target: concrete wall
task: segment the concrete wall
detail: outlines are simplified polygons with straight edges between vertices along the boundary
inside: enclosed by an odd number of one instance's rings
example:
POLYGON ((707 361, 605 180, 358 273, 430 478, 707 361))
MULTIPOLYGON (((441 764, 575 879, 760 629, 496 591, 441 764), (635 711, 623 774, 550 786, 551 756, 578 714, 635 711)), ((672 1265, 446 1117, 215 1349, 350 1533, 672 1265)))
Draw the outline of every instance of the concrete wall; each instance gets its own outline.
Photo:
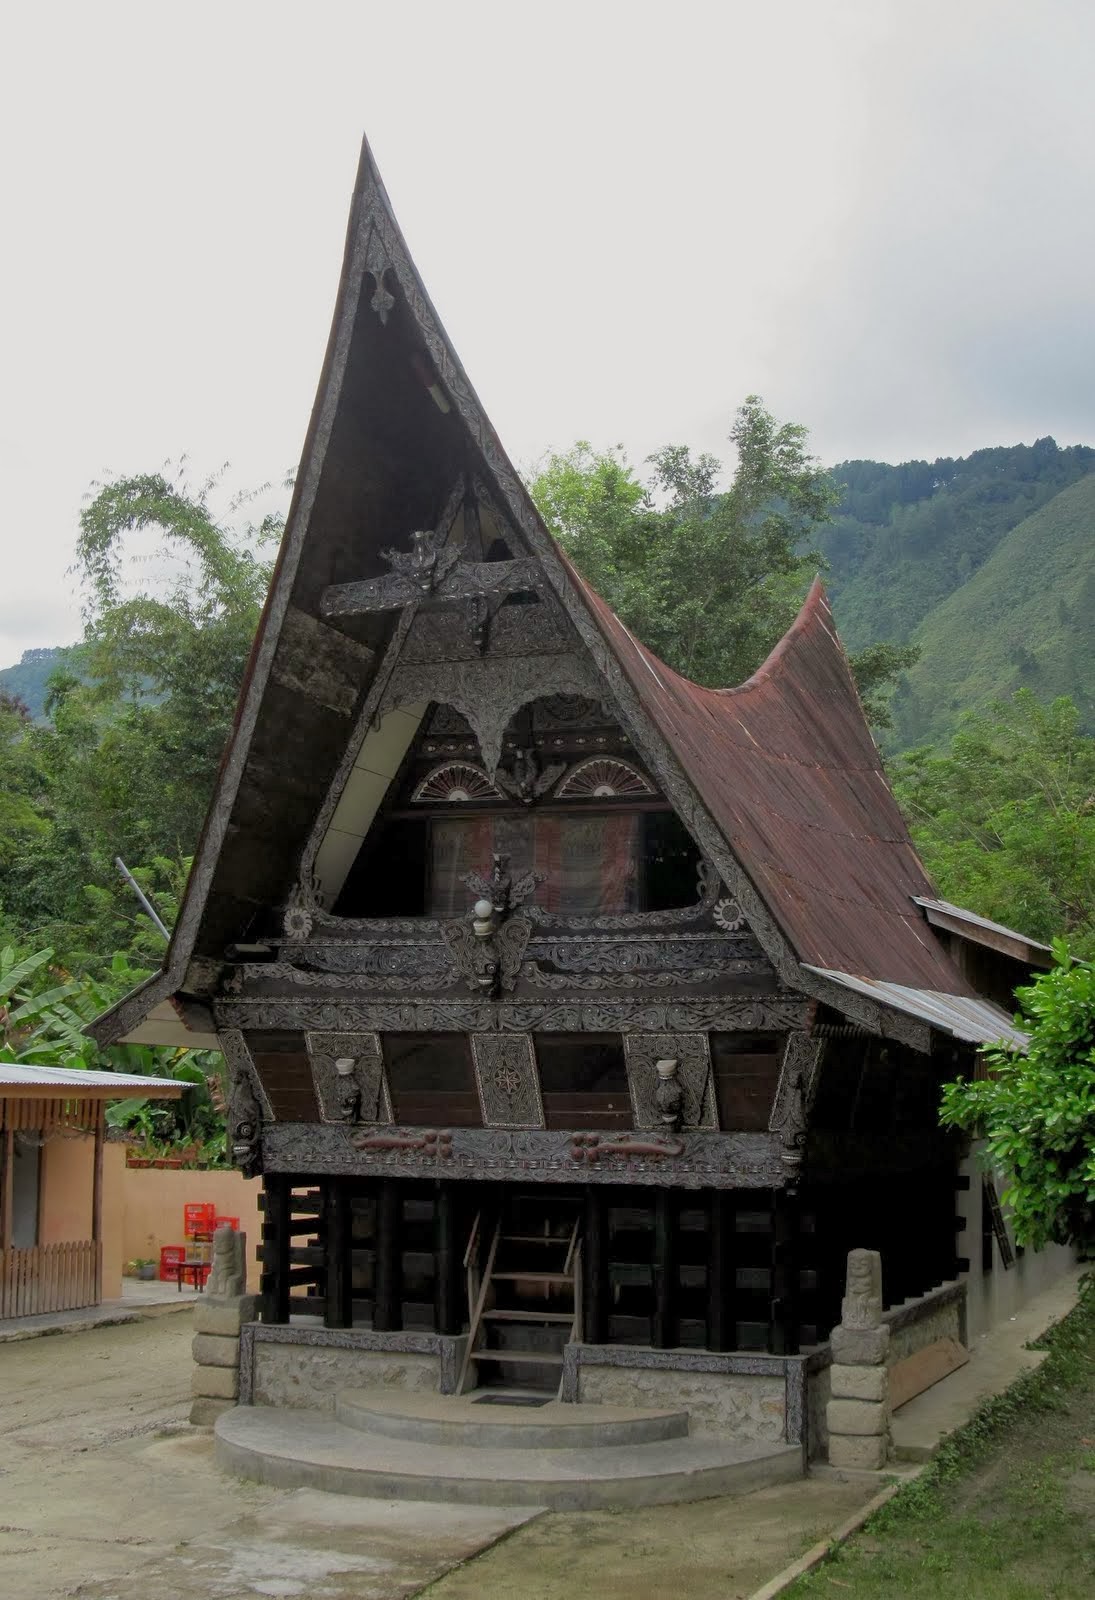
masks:
POLYGON ((612 1403, 627 1406, 688 1410, 690 1434, 730 1438, 743 1442, 783 1443, 785 1431, 785 1384, 782 1377, 582 1364, 578 1374, 578 1400, 585 1402, 612 1403))
POLYGON ((253 1403, 257 1404, 333 1410, 336 1392, 342 1389, 380 1386, 409 1391, 437 1393, 440 1385, 440 1362, 437 1356, 405 1352, 316 1347, 304 1344, 258 1342, 254 1351, 253 1403))
POLYGON ((94 1156, 94 1138, 85 1135, 77 1137, 55 1137, 47 1139, 41 1149, 42 1174, 41 1183, 42 1204, 40 1209, 38 1242, 42 1245, 91 1239, 94 1156))
POLYGON ((992 1270, 987 1272, 982 1270, 981 1255, 984 1164, 980 1159, 980 1145, 975 1145, 959 1170, 969 1181, 969 1188, 957 1194, 958 1210, 966 1225, 960 1235, 960 1252, 970 1260, 970 1272, 962 1277, 967 1285, 968 1329, 970 1338, 977 1337, 1015 1314, 1030 1300, 1050 1287, 1075 1265, 1075 1255, 1070 1248, 1055 1245, 1039 1251, 1026 1250, 1009 1268, 1005 1268, 996 1239, 992 1241, 992 1270))
POLYGON ((248 1237, 248 1276, 251 1283, 257 1280, 255 1252, 261 1238, 261 1220, 257 1202, 262 1189, 259 1181, 246 1179, 238 1172, 128 1168, 120 1146, 109 1146, 123 1155, 120 1170, 116 1176, 120 1191, 122 1221, 119 1266, 134 1258, 154 1258, 158 1263, 160 1247, 184 1243, 184 1206, 189 1203, 213 1202, 219 1215, 239 1216, 240 1228, 248 1237))

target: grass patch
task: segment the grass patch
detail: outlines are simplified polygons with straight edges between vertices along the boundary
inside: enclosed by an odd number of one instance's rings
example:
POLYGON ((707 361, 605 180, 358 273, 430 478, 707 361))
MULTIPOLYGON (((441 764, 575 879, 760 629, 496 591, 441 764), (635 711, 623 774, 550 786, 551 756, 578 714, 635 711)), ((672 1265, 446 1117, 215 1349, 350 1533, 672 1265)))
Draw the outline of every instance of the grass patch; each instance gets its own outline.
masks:
POLYGON ((1008 1391, 983 1403, 964 1427, 952 1435, 923 1473, 872 1517, 861 1532, 786 1592, 788 1597, 815 1596, 864 1600, 882 1595, 898 1600, 935 1600, 944 1592, 972 1600, 1089 1600, 1095 1585, 1095 1276, 1084 1279, 1078 1306, 1037 1345, 1050 1351, 1040 1369, 1022 1376, 1008 1391))

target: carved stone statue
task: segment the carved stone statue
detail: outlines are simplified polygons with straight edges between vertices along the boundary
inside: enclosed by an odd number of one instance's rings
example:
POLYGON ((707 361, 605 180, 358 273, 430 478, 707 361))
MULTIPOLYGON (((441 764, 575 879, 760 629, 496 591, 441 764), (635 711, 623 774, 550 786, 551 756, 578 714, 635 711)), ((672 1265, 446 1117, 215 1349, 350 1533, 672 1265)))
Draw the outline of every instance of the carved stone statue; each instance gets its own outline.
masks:
POLYGON ((243 1236, 225 1224, 215 1231, 213 1242, 213 1263, 207 1286, 207 1292, 211 1295, 225 1298, 242 1296, 246 1291, 246 1266, 243 1236))
POLYGON ((673 1058, 656 1061, 657 1083, 654 1096, 661 1123, 668 1129, 677 1130, 681 1125, 684 1103, 684 1091, 678 1077, 679 1062, 673 1058))
POLYGON ((847 1264, 846 1291, 842 1303, 842 1326, 848 1329, 865 1330, 879 1328, 882 1318, 881 1257, 879 1253, 865 1249, 854 1249, 848 1253, 847 1264))

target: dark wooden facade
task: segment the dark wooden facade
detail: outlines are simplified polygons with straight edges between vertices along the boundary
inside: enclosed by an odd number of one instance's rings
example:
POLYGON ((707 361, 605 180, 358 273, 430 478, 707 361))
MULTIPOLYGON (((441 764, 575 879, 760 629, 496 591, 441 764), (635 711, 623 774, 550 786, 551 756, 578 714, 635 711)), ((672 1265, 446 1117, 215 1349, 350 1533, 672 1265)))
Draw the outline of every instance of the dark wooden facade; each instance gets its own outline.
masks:
POLYGON ((882 1249, 890 1304, 952 1276, 965 1249, 955 1230, 956 1151, 936 1130, 938 1086, 996 1021, 918 908, 932 892, 887 785, 819 584, 787 638, 750 683, 726 693, 697 688, 651 657, 575 574, 538 519, 432 312, 366 151, 351 221, 339 307, 281 557, 218 790, 164 972, 100 1023, 99 1038, 118 1038, 172 1001, 165 1038, 214 1029, 232 1069, 231 1134, 236 1161, 264 1181, 263 1319, 320 1313, 329 1326, 460 1331, 475 1318, 509 1320, 515 1370, 550 1347, 535 1341, 552 1323, 587 1342, 790 1353, 825 1336, 838 1317, 845 1252, 856 1244, 882 1249))

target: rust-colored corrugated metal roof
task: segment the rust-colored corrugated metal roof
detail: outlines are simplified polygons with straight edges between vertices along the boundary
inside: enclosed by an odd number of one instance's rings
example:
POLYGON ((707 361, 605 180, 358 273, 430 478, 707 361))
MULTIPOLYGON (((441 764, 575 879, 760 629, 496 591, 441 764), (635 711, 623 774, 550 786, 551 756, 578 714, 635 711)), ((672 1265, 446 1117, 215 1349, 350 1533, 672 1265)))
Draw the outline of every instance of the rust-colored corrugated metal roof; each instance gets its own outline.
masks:
POLYGON ((821 582, 815 581, 795 623, 757 672, 740 687, 719 690, 700 687, 669 668, 640 643, 571 565, 571 572, 630 681, 803 964, 960 996, 974 992, 931 930, 912 897, 934 894, 886 779, 821 582))

